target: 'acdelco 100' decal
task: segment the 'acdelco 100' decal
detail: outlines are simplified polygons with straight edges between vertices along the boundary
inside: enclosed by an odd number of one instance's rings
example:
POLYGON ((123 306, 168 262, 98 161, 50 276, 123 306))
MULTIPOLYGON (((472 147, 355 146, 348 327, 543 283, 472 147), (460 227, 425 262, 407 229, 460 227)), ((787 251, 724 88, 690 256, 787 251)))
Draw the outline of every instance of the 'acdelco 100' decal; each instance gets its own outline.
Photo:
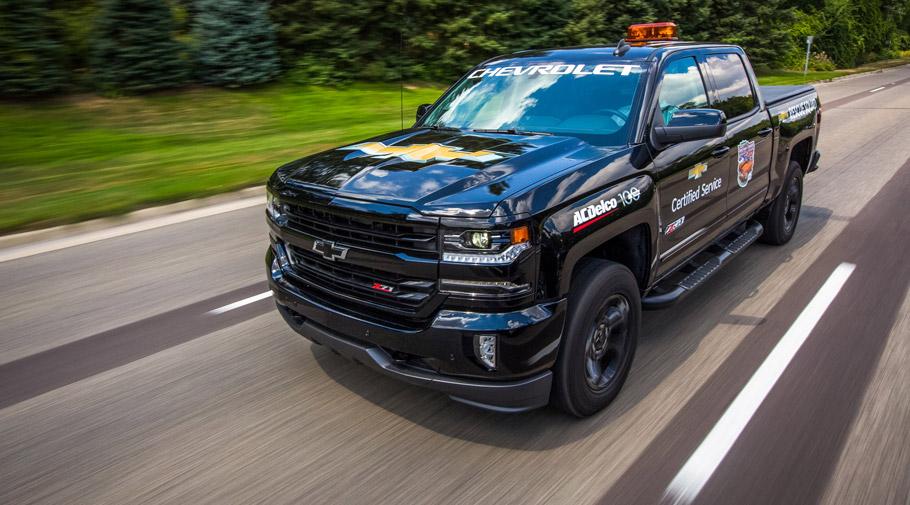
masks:
POLYGON ((612 198, 606 199, 602 199, 598 202, 577 210, 574 212, 573 219, 574 226, 573 233, 576 233, 586 227, 618 210, 619 205, 627 206, 639 200, 641 195, 640 191, 636 186, 629 189, 622 191, 612 198))

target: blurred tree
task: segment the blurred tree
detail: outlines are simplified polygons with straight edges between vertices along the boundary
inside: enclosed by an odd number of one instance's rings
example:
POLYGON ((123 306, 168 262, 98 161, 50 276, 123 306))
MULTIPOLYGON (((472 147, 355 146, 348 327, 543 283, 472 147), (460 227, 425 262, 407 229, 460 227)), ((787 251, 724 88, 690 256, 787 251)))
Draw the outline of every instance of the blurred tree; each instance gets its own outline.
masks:
MULTIPOLYGON (((885 3, 893 4, 895 2, 887 2, 880 0, 854 0, 842 2, 831 2, 853 19, 852 28, 855 43, 852 60, 848 58, 843 58, 843 63, 850 66, 889 57, 890 52, 884 41, 894 38, 895 19, 885 14, 894 15, 894 12, 887 12, 882 8, 885 3)), ((835 60, 839 59, 837 54, 832 54, 835 60)), ((837 26, 836 20, 833 25, 837 26)))
MULTIPOLYGON (((790 27, 790 33, 791 39, 788 51, 779 59, 778 64, 781 68, 796 70, 802 70, 805 63, 807 45, 806 40, 809 35, 814 36, 813 47, 813 54, 819 55, 823 44, 821 35, 825 28, 825 16, 821 13, 808 14, 798 9, 795 12, 795 21, 790 27)), ((816 59, 809 62, 809 69, 814 70, 834 70, 833 63, 827 65, 822 61, 816 59)))
POLYGON ((712 21, 712 12, 711 8, 712 0, 658 0, 654 4, 656 22, 669 21, 677 23, 680 40, 710 41, 710 28, 712 21))
MULTIPOLYGON (((571 41, 578 44, 599 44, 616 45, 618 41, 626 36, 628 26, 632 24, 660 21, 655 16, 655 7, 659 2, 655 2, 643 0, 631 0, 624 2, 617 2, 610 0, 571 0, 571 17, 566 30, 571 41)), ((665 21, 673 21, 671 18, 665 21)))
POLYGON ((110 94, 143 92, 155 89, 176 86, 185 82, 188 74, 187 63, 181 53, 184 46, 173 38, 175 24, 170 6, 163 0, 102 0, 97 20, 90 58, 90 62, 95 83, 104 92, 110 94))
POLYGON ((81 90, 91 89, 92 85, 88 77, 88 56, 90 52, 98 6, 97 0, 55 0, 52 14, 61 27, 65 66, 70 75, 69 80, 81 90))
POLYGON ((739 45, 745 49, 753 65, 761 67, 771 67, 791 49, 790 27, 794 20, 794 9, 785 6, 784 0, 713 0, 710 8, 711 14, 709 23, 705 28, 709 40, 739 45))
POLYGON ((67 78, 64 68, 64 51, 60 41, 62 36, 59 25, 51 14, 49 0, 0 0, 0 94, 24 96, 42 94, 59 90, 66 84, 67 78))
POLYGON ((291 68, 291 80, 306 83, 321 83, 358 78, 389 80, 400 77, 451 80, 481 61, 494 55, 515 50, 565 45, 566 4, 565 0, 489 0, 484 2, 457 0, 349 0, 277 0, 272 3, 272 18, 279 23, 278 34, 284 66, 291 68))
MULTIPOLYGON (((299 82, 320 84, 326 82, 347 80, 359 76, 361 70, 368 61, 382 60, 376 54, 390 42, 389 31, 397 33, 395 21, 385 9, 391 5, 377 0, 276 0, 271 7, 272 18, 280 23, 277 31, 283 64, 292 70, 292 79, 299 82)), ((398 46, 396 35, 394 45, 384 50, 395 51, 398 46)))
POLYGON ((812 68, 849 67, 865 62, 897 56, 899 51, 910 49, 910 0, 593 0, 268 0, 0 0, 0 83, 4 94, 34 94, 55 91, 70 83, 81 89, 91 84, 109 94, 138 92, 185 83, 190 57, 196 62, 196 79, 210 85, 239 86, 272 80, 281 71, 276 64, 276 53, 292 81, 309 84, 330 84, 357 79, 371 80, 420 79, 449 82, 473 66, 494 55, 520 50, 582 44, 614 44, 625 35, 628 24, 658 21, 676 21, 681 39, 741 44, 756 67, 803 68, 806 35, 814 35, 812 68))
POLYGON ((567 20, 567 11, 564 3, 557 0, 493 0, 481 3, 471 4, 456 0, 439 0, 424 5, 418 4, 418 8, 409 13, 413 26, 420 27, 408 33, 406 40, 406 51, 416 59, 428 64, 421 72, 430 79, 450 80, 492 56, 515 51, 564 45, 567 41, 564 28, 567 20))
POLYGON ((790 52, 780 62, 783 67, 796 67, 795 60, 805 61, 805 35, 814 35, 813 50, 820 52, 810 60, 810 68, 825 64, 829 55, 839 68, 847 68, 870 61, 898 56, 901 50, 910 49, 910 0, 790 0, 788 4, 799 9, 795 23, 790 27, 792 42, 790 52))
POLYGON ((237 87, 263 83, 274 79, 281 72, 275 42, 275 27, 269 19, 268 5, 258 0, 200 0, 197 4, 198 13, 196 17, 192 37, 196 44, 193 54, 198 79, 206 85, 237 87))

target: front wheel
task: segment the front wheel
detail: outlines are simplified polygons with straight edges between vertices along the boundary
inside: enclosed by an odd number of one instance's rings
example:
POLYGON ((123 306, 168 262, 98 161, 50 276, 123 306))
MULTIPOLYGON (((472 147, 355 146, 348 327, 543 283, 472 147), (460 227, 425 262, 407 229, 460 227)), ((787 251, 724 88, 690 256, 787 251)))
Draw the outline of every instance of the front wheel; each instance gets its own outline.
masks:
POLYGON ((789 241, 794 234, 800 213, 803 189, 803 173, 799 164, 795 161, 791 161, 788 168, 784 186, 779 194, 761 217, 760 221, 765 231, 759 240, 765 243, 775 245, 781 245, 789 241))
POLYGON ((554 372, 552 404, 576 416, 585 417, 596 413, 611 403, 618 394, 630 370, 640 329, 641 313, 640 295, 635 278, 626 266, 604 260, 586 260, 574 274, 569 299, 568 318, 554 372))

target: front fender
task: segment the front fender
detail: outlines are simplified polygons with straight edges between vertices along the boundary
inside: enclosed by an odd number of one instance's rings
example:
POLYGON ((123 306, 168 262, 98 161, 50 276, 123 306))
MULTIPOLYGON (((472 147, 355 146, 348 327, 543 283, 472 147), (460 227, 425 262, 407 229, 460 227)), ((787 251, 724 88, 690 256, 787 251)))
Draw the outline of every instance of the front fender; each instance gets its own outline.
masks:
POLYGON ((558 279, 553 279, 561 297, 568 293, 572 270, 577 262, 593 250, 611 239, 628 230, 643 224, 649 228, 652 247, 656 237, 658 217, 655 185, 650 175, 642 174, 581 198, 561 208, 547 218, 542 225, 541 246, 542 269, 558 272, 558 279))

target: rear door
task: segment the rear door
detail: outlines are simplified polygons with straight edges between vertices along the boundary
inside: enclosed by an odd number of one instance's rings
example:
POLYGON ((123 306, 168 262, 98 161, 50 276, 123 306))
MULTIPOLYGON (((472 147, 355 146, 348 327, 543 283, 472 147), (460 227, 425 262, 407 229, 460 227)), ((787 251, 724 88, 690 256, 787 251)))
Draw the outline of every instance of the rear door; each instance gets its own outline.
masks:
MULTIPOLYGON (((696 252, 715 236, 723 226, 726 210, 727 174, 730 162, 729 149, 724 149, 723 138, 683 142, 668 147, 657 154, 654 161, 658 171, 661 230, 659 239, 660 263, 658 274, 663 273, 696 252)), ((658 95, 658 111, 654 111, 654 122, 666 124, 675 111, 683 109, 709 108, 708 96, 702 69, 695 56, 672 56, 662 67, 658 95)))
POLYGON ((741 56, 735 52, 718 52, 705 55, 705 65, 713 83, 712 98, 712 108, 723 110, 728 119, 726 144, 732 150, 729 159, 727 193, 727 224, 733 225, 757 210, 762 203, 770 183, 770 168, 773 144, 772 127, 769 115, 760 105, 741 56))

